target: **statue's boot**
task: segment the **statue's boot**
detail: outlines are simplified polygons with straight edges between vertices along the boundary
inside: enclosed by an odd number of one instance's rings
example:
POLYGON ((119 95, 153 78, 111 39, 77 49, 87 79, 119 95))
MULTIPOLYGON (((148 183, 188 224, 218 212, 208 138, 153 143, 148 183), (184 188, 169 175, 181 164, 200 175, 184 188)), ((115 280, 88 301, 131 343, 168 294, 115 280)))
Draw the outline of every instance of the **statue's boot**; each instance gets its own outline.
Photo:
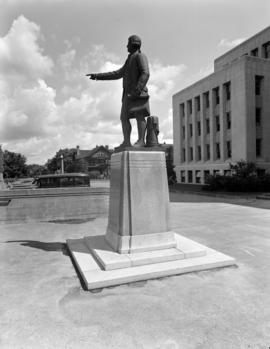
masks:
POLYGON ((118 146, 113 149, 116 151, 121 151, 126 149, 127 148, 133 147, 132 146, 130 142, 125 142, 125 141, 118 146))
POLYGON ((141 147, 145 147, 145 143, 143 139, 141 139, 137 140, 134 144, 133 147, 139 147, 137 148, 141 147))
POLYGON ((144 147, 145 145, 145 140, 144 142, 146 130, 146 123, 144 118, 141 119, 137 119, 138 136, 139 138, 135 143, 133 146, 136 147, 144 147))
POLYGON ((126 149, 127 148, 132 147, 131 142, 130 144, 131 126, 129 119, 122 119, 121 121, 123 134, 124 138, 123 144, 122 142, 118 147, 114 148, 115 151, 121 151, 126 149))

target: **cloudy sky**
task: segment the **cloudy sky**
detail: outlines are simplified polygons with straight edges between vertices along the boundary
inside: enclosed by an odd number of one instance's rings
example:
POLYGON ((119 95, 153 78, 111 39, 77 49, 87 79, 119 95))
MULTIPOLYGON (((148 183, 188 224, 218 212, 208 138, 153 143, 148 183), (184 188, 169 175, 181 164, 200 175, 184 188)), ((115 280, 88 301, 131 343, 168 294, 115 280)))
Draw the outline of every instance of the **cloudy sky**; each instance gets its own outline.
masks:
MULTIPOLYGON (((72 148, 78 145, 83 149, 90 149, 96 145, 107 144, 111 147, 118 145, 122 140, 120 121, 121 80, 113 81, 91 81, 85 77, 85 73, 107 71, 121 67, 127 56, 126 46, 128 36, 135 34, 140 35, 143 41, 142 50, 148 57, 151 77, 148 84, 151 97, 151 113, 160 117, 161 141, 172 142, 172 115, 171 104, 172 94, 212 72, 214 59, 245 39, 270 25, 270 0, 264 0, 75 0, 0 0, 0 141, 4 149, 25 154, 28 163, 43 164, 61 148, 72 148)), ((136 126, 132 139, 136 141, 136 126)))

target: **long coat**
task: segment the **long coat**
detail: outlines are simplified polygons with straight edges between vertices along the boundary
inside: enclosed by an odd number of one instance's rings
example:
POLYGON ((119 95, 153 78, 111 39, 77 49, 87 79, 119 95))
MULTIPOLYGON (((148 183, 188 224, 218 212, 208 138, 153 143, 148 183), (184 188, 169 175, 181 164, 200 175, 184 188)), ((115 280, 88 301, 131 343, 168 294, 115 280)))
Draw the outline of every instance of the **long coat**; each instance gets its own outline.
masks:
POLYGON ((127 100, 127 112, 130 113, 134 109, 140 110, 141 108, 143 111, 143 116, 150 115, 149 98, 148 90, 146 85, 150 75, 149 70, 147 58, 139 49, 129 55, 124 65, 118 70, 110 72, 104 73, 100 73, 96 74, 96 80, 114 80, 118 79, 123 78, 123 91, 122 102, 126 103, 127 100))

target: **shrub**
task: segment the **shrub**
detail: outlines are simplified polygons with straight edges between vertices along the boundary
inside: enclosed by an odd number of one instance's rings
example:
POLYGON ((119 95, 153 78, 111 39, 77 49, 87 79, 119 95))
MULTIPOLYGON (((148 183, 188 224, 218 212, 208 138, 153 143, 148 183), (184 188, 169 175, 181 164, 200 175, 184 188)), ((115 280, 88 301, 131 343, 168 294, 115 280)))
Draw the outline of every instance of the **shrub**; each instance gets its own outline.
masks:
POLYGON ((242 192, 270 191, 270 174, 264 173, 262 175, 262 170, 256 167, 255 163, 242 161, 230 166, 232 172, 232 176, 214 175, 209 175, 206 180, 206 185, 202 189, 214 191, 221 190, 219 191, 242 192))

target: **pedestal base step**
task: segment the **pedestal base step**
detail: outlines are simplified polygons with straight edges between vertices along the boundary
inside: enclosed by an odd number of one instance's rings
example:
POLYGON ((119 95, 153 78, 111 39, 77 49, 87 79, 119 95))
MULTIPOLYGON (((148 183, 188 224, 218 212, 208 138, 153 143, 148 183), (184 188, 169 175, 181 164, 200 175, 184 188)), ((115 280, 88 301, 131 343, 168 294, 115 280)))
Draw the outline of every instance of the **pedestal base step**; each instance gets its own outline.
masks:
POLYGON ((68 247, 81 275, 88 290, 139 281, 174 275, 228 266, 235 264, 235 259, 231 257, 216 251, 177 234, 175 234, 178 248, 172 249, 155 251, 151 252, 135 253, 127 255, 122 255, 112 251, 105 242, 104 236, 96 236, 73 240, 67 240, 68 247), (91 247, 91 253, 89 246, 91 247))
MULTIPOLYGON (((123 268, 127 268, 142 265, 165 262, 175 260, 198 257, 206 255, 205 247, 194 242, 191 244, 189 240, 183 237, 179 238, 176 247, 160 249, 149 251, 121 254, 114 251, 103 236, 95 236, 91 237, 85 237, 84 242, 93 256, 94 256, 104 270, 111 270, 123 268)), ((175 234, 171 233, 173 237, 175 234)))

